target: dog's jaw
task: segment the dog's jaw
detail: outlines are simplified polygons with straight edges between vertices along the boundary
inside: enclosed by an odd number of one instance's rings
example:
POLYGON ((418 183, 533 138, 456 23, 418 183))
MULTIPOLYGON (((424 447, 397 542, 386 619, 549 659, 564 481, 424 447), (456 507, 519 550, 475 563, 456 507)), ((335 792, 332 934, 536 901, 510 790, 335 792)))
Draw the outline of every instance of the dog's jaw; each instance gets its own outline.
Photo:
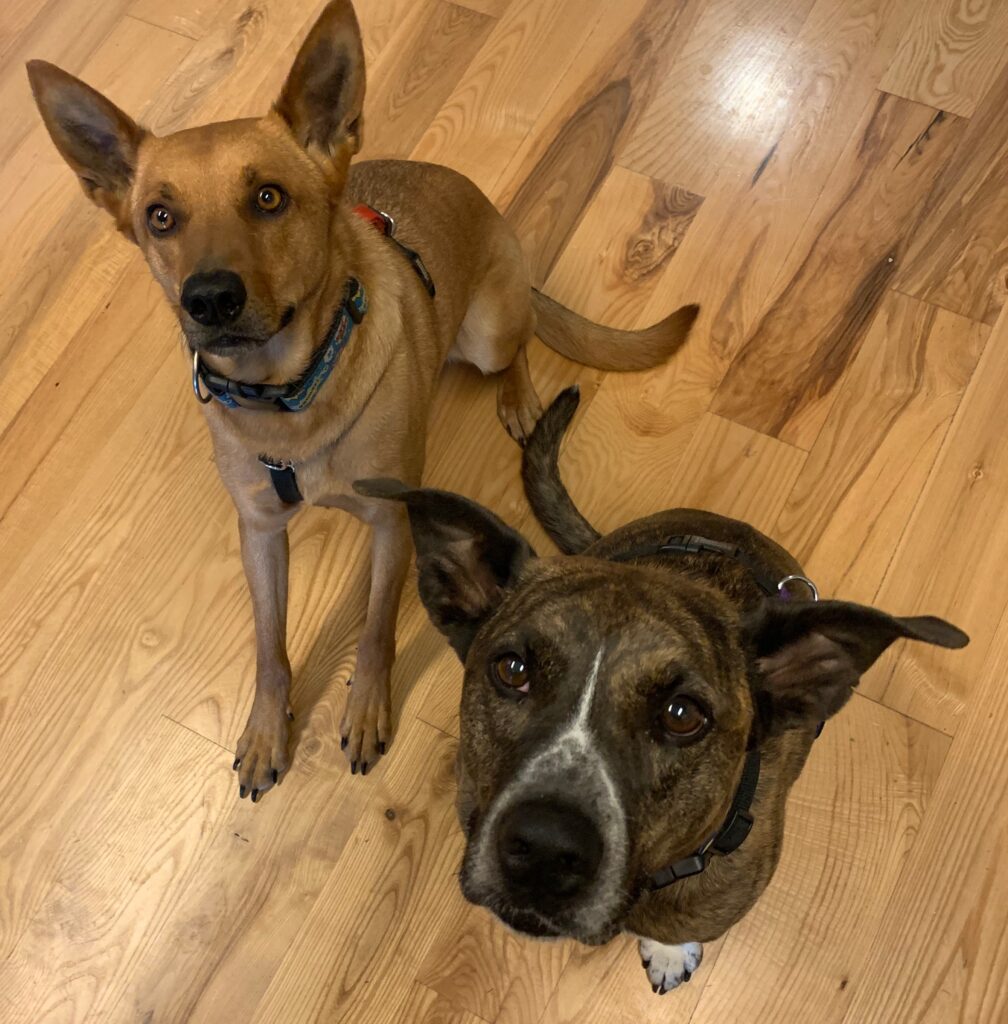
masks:
POLYGON ((573 716, 524 766, 499 794, 474 829, 467 848, 461 875, 462 892, 469 901, 488 907, 507 924, 524 933, 540 937, 569 936, 590 945, 607 941, 618 929, 615 923, 626 905, 625 881, 629 846, 626 817, 612 772, 598 744, 593 742, 590 718, 605 651, 601 647, 595 656, 573 716), (577 907, 555 920, 532 909, 513 907, 494 855, 494 834, 499 819, 516 802, 528 795, 529 790, 562 792, 576 789, 583 801, 582 806, 593 819, 602 836, 604 851, 598 876, 577 907))

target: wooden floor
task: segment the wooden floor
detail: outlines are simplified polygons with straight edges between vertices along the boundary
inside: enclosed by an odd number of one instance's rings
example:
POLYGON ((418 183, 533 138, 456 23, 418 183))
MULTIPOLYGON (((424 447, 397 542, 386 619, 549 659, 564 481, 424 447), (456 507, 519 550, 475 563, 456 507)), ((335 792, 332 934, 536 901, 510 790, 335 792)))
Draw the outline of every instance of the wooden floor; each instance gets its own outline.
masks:
MULTIPOLYGON (((646 324, 687 300, 703 304, 691 342, 665 369, 615 377, 572 366, 535 344, 532 370, 544 397, 579 379, 586 398, 563 459, 571 490, 600 527, 681 503, 746 518, 794 551, 826 594, 951 617, 974 637, 965 653, 900 646, 870 672, 852 703, 826 730, 792 796, 783 863, 760 905, 716 945, 690 985, 661 999, 652 994, 629 939, 598 950, 521 941, 463 902, 455 880, 462 845, 451 802, 460 670, 407 587, 395 677, 396 745, 367 780, 348 775, 336 733, 362 615, 368 550, 364 529, 340 514, 306 511, 293 527, 291 633, 297 749, 289 776, 258 805, 237 801, 231 754, 250 705, 254 653, 234 515, 216 475, 171 315, 139 256, 86 201, 56 154, 31 103, 22 62, 43 56, 83 76, 159 131, 266 109, 320 0, 9 0, 0 19, 0 758, 0 1022, 343 1022, 355 1024, 687 1024, 976 1024, 1008 1021, 1008 428, 1008 3, 978 0, 359 0, 369 62, 367 153, 439 160, 466 172, 504 209, 525 242, 537 284, 581 312, 624 327, 646 324)), ((492 383, 450 370, 434 410, 427 479, 479 498, 535 536, 518 483, 519 452, 496 423, 492 383)))

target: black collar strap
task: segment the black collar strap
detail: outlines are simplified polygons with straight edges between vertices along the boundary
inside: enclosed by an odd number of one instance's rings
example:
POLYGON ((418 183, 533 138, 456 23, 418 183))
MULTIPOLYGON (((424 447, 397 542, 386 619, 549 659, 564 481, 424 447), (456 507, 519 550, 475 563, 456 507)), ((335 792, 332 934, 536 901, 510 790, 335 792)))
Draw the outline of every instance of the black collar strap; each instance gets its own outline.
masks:
POLYGON ((734 851, 744 842, 753 825, 753 818, 750 812, 760 775, 760 755, 758 749, 751 749, 747 754, 740 782, 725 821, 716 833, 712 836, 693 854, 661 870, 649 879, 648 888, 652 890, 660 890, 684 878, 699 874, 704 871, 713 855, 726 855, 734 851))
POLYGON ((798 596, 791 591, 792 584, 799 583, 807 592, 807 597, 814 601, 819 601, 819 593, 814 583, 804 575, 792 574, 779 579, 750 554, 738 546, 696 535, 676 535, 668 538, 659 545, 631 549, 608 557, 611 561, 629 561, 641 558, 675 553, 688 554, 716 554, 735 560, 749 570, 758 586, 768 595, 786 601, 798 596))
POLYGON ((367 310, 367 300, 364 288, 356 279, 351 278, 347 283, 343 299, 337 311, 326 337, 316 350, 305 372, 296 380, 283 385, 252 384, 236 381, 209 371, 201 362, 198 350, 193 353, 193 388, 197 398, 204 404, 214 399, 229 408, 239 408, 247 404, 253 407, 267 407, 275 411, 288 412, 301 411, 310 405, 333 370, 341 353, 348 343, 354 326, 362 322, 367 310), (201 383, 208 393, 202 394, 201 383))

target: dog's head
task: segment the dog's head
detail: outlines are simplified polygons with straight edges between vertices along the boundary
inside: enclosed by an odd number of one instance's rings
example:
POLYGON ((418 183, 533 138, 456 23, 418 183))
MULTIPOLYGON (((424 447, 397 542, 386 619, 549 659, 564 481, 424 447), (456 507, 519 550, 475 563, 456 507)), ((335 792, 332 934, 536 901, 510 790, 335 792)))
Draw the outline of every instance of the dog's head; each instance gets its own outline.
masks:
MULTIPOLYGON (((317 330, 317 304, 330 283, 333 211, 344 188, 350 157, 360 148, 365 80, 363 51, 357 23, 349 0, 336 0, 327 7, 302 46, 277 102, 267 116, 207 125, 156 138, 94 89, 51 64, 36 60, 27 65, 34 96, 56 148, 79 177, 87 197, 111 214, 122 234, 138 244, 177 313, 185 335, 193 347, 220 355, 260 349, 273 341, 279 361, 317 330)), ((288 354, 295 361, 304 354, 300 351, 288 354)))
POLYGON ((652 875, 695 850, 721 826, 738 784, 749 740, 814 726, 842 708, 861 675, 893 640, 903 636, 954 648, 966 642, 964 634, 940 619, 897 619, 871 608, 839 602, 771 602, 744 617, 713 587, 658 568, 577 556, 539 559, 525 540, 486 509, 452 493, 407 489, 391 480, 359 483, 362 492, 406 502, 416 545, 420 595, 435 625, 444 632, 465 665, 461 715, 461 811, 468 840, 462 875, 463 893, 521 931, 596 943, 610 939, 652 875))

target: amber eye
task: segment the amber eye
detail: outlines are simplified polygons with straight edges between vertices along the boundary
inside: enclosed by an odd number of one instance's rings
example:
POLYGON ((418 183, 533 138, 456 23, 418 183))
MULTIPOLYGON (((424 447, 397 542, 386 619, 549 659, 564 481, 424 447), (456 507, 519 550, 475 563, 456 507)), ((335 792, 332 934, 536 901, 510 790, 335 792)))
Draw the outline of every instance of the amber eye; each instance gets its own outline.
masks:
POLYGON ((258 189, 255 199, 256 205, 261 211, 269 213, 277 213, 285 206, 286 200, 285 193, 276 185, 264 185, 258 189))
POLYGON ((174 227, 176 222, 172 213, 164 206, 159 204, 155 204, 148 209, 147 214, 148 223, 152 231, 163 234, 171 231, 174 227))
POLYGON ((510 690, 523 694, 529 692, 529 685, 528 670, 525 662, 521 656, 513 652, 508 652, 494 658, 491 662, 491 672, 496 682, 510 690))
POLYGON ((692 698, 682 695, 677 695, 670 698, 664 705, 659 717, 659 723, 664 732, 671 738, 679 740, 693 739, 701 734, 708 726, 709 719, 705 709, 692 698))

